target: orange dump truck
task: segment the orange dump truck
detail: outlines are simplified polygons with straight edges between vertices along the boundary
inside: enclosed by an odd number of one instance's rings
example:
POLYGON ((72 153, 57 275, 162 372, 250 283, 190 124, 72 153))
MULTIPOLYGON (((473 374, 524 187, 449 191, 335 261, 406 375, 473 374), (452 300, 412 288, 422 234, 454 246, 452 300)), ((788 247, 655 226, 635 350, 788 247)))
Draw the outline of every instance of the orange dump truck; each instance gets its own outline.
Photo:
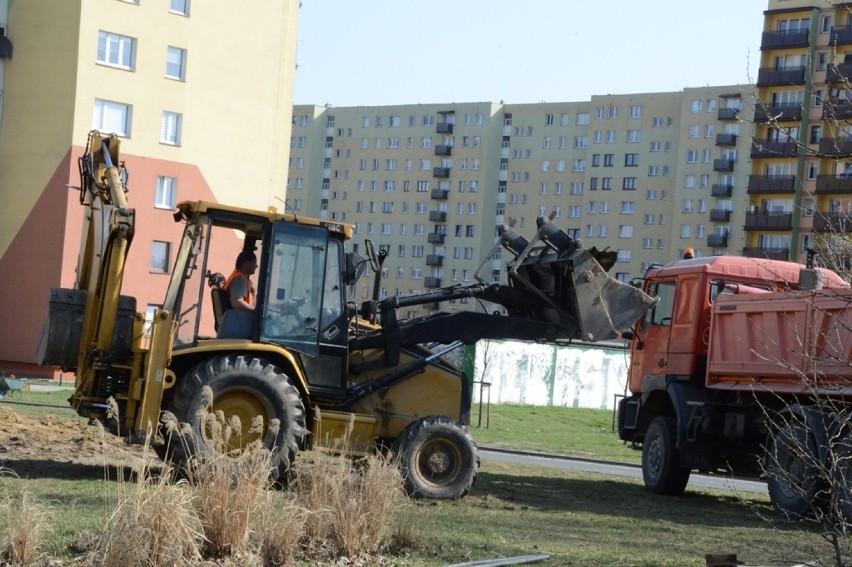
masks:
POLYGON ((643 282, 643 290, 659 302, 633 327, 628 394, 619 404, 619 436, 623 440, 642 444, 644 483, 650 491, 662 494, 682 494, 692 471, 766 475, 773 504, 783 512, 800 517, 839 499, 847 515, 852 509, 846 482, 836 483, 829 475, 852 475, 852 466, 839 467, 832 464, 852 460, 832 458, 841 452, 852 454, 852 433, 847 433, 852 395, 852 288, 833 271, 803 267, 795 263, 727 256, 678 261, 649 269, 643 282), (830 494, 828 486, 841 486, 840 494, 830 494))

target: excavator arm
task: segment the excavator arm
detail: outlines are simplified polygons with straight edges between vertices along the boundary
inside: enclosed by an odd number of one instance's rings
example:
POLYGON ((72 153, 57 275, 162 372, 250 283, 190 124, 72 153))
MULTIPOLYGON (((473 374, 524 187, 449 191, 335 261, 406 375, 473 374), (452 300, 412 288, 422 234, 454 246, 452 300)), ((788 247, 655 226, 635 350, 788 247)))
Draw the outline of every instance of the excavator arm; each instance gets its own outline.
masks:
MULTIPOLYGON (((384 348, 386 366, 398 364, 400 348, 417 344, 459 342, 470 344, 480 339, 557 340, 580 340, 594 342, 617 338, 657 301, 641 290, 608 276, 598 259, 612 267, 611 253, 585 250, 580 241, 571 238, 544 216, 537 220, 538 230, 532 240, 527 240, 504 224, 497 243, 514 256, 507 266, 508 285, 481 283, 441 288, 424 293, 397 296, 378 301, 366 302, 362 307, 362 315, 369 319, 376 313, 381 315, 381 327, 357 335, 350 344, 352 350, 384 348), (507 316, 468 312, 441 313, 400 323, 395 314, 399 308, 447 301, 466 297, 500 304, 506 308, 507 316)), ((365 369, 353 364, 354 373, 365 369)))
POLYGON ((157 423, 162 390, 170 375, 166 367, 171 354, 173 327, 170 313, 163 310, 156 312, 148 345, 144 347, 144 318, 136 312, 135 298, 121 295, 126 261, 135 230, 135 210, 129 207, 126 197, 127 172, 119 158, 119 139, 114 135, 105 136, 96 131, 91 131, 83 154, 78 160, 80 176, 80 203, 85 209, 82 237, 74 288, 53 288, 51 292, 48 316, 37 351, 39 364, 57 366, 76 373, 75 390, 70 402, 78 414, 114 423, 116 428, 134 438, 143 438, 151 423, 157 423), (110 415, 116 406, 120 415, 110 415))

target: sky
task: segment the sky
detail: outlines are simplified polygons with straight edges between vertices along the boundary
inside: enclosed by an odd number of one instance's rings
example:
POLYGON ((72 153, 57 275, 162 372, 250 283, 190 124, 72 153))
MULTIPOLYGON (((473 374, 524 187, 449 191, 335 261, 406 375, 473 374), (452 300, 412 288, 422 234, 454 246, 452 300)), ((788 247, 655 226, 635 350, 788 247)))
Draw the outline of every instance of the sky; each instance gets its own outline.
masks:
POLYGON ((294 104, 365 106, 452 102, 489 102, 522 103, 585 101, 594 95, 678 91, 690 86, 750 84, 756 81, 763 16, 768 0, 481 0, 301 0, 294 104))

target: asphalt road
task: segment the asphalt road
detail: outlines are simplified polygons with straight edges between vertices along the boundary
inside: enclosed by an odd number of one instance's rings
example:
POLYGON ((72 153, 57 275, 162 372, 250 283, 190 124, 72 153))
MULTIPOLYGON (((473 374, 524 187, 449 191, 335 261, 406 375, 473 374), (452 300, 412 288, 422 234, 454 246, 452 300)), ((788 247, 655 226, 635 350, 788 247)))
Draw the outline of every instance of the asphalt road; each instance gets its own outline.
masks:
MULTIPOLYGON (((633 465, 538 454, 497 450, 484 448, 480 448, 480 458, 485 460, 546 466, 642 479, 641 467, 633 465)), ((735 492, 750 492, 767 494, 767 488, 765 482, 714 475, 701 474, 693 472, 689 480, 689 486, 710 488, 735 492)))

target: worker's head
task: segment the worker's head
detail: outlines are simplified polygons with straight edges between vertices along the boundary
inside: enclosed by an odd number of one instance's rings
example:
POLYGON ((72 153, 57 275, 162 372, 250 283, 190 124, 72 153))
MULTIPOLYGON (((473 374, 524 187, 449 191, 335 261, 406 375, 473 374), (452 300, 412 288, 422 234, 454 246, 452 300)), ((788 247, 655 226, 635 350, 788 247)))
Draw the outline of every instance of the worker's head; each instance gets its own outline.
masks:
POLYGON ((247 275, 252 275, 257 270, 257 259, 255 253, 251 251, 241 251, 237 257, 234 268, 247 275))
POLYGON ((694 252, 693 248, 689 247, 688 247, 684 249, 683 259, 690 259, 694 258, 694 252))

